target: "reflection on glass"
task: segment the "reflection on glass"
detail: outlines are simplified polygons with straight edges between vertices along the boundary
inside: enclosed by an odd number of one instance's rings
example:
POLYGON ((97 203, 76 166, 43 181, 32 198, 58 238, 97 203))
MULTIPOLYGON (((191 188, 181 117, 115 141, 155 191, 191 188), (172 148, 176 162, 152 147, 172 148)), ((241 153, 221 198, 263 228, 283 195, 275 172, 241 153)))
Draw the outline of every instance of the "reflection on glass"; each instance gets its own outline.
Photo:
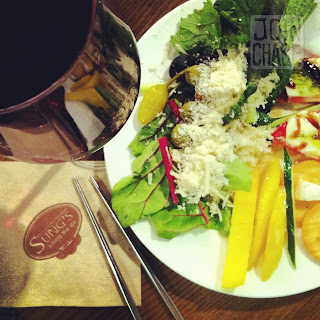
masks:
MULTIPOLYGON (((140 78, 140 66, 135 41, 131 31, 100 2, 88 0, 83 3, 73 0, 69 3, 76 2, 77 11, 87 10, 87 25, 91 28, 82 31, 83 36, 82 47, 75 62, 66 74, 60 74, 54 84, 45 89, 41 88, 42 93, 29 97, 28 101, 9 107, 5 102, 0 100, 0 153, 10 158, 24 161, 40 163, 50 163, 77 160, 98 150, 116 134, 124 124, 131 112, 138 94, 140 78), (91 9, 88 12, 88 4, 91 9)), ((70 19, 59 23, 65 27, 61 32, 66 32, 66 27, 73 23, 79 23, 76 19, 72 22, 73 16, 62 15, 61 19, 70 19)), ((49 71, 56 68, 56 64, 46 66, 49 71)), ((53 46, 59 45, 59 41, 55 39, 53 46)), ((61 7, 60 0, 53 6, 61 7)), ((43 77, 47 76, 45 72, 39 74, 43 77)), ((69 10, 73 10, 71 3, 69 10)))

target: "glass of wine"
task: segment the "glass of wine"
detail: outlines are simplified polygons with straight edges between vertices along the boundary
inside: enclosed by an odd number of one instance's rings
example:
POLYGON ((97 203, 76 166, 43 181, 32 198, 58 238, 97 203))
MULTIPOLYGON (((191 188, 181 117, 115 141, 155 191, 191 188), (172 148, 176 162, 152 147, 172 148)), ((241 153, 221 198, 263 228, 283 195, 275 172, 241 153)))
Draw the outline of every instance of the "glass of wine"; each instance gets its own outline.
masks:
POLYGON ((119 19, 108 10, 102 0, 59 0, 51 1, 35 0, 31 1, 16 0, 8 3, 0 15, 0 154, 15 160, 37 163, 53 163, 78 160, 97 151, 119 131, 131 113, 138 94, 140 81, 140 64, 134 37, 130 29, 119 19))

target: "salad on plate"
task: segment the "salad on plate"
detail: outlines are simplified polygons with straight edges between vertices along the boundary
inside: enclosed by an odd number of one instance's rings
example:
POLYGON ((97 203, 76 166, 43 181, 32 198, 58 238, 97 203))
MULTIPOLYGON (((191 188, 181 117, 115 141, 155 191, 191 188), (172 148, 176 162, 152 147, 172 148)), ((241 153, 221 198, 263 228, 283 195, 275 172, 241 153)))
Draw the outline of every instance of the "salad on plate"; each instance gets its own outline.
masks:
POLYGON ((304 245, 314 259, 320 260, 319 228, 320 224, 320 142, 319 138, 320 118, 320 58, 303 49, 303 39, 297 46, 296 39, 303 36, 303 25, 317 8, 315 0, 308 0, 302 3, 296 0, 263 1, 221 0, 214 2, 206 0, 201 10, 196 10, 180 22, 177 32, 171 36, 170 45, 174 54, 169 70, 170 80, 141 86, 143 98, 138 108, 137 118, 141 126, 129 146, 134 159, 132 163, 133 174, 123 178, 114 185, 112 195, 112 206, 124 228, 130 226, 138 221, 148 219, 159 237, 169 240, 196 229, 206 232, 213 229, 228 240, 228 249, 223 264, 224 271, 220 281, 222 288, 227 289, 242 286, 245 282, 247 270, 256 269, 262 281, 268 280, 277 268, 285 247, 288 254, 288 262, 294 268, 300 268, 296 262, 296 229, 301 229, 304 245))

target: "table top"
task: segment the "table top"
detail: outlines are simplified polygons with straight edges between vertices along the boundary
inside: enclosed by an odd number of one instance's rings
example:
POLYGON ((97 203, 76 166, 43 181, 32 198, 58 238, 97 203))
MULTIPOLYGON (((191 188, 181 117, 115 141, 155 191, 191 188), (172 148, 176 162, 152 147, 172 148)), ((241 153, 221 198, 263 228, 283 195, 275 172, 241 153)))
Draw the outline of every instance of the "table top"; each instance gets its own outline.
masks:
MULTIPOLYGON (((137 240, 136 242, 152 268, 176 304, 182 314, 187 320, 212 319, 318 319, 320 310, 320 289, 293 296, 274 299, 252 299, 236 297, 214 292, 199 286, 183 278, 168 268, 156 258, 137 240)), ((131 317, 127 307, 97 308, 51 307, 42 308, 10 309, 0 309, 0 319, 51 320, 61 319, 66 320, 130 319, 131 317)), ((109 7, 124 21, 132 28, 137 40, 158 20, 185 0, 171 0, 165 2, 161 0, 109 0, 109 7)), ((143 269, 142 271, 142 305, 138 308, 143 319, 172 319, 171 315, 163 303, 143 269)), ((96 157, 102 156, 101 151, 96 157)))

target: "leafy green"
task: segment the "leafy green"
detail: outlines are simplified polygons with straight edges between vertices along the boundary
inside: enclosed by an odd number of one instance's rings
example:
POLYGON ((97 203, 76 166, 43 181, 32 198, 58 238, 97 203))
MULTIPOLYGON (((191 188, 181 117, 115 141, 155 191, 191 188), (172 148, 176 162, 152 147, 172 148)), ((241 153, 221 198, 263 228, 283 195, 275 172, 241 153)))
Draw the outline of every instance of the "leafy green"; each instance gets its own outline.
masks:
MULTIPOLYGON (((158 117, 140 130, 130 145, 130 149, 136 157, 133 163, 134 174, 119 181, 113 189, 112 205, 122 225, 126 227, 143 218, 151 219, 160 237, 171 239, 180 234, 198 227, 219 230, 221 234, 228 236, 230 228, 231 208, 223 208, 221 220, 217 215, 212 216, 207 206, 203 203, 204 210, 209 223, 203 217, 198 204, 190 204, 179 196, 179 205, 174 205, 171 200, 169 187, 157 138, 171 135, 172 129, 176 123, 176 119, 170 108, 166 106, 163 116, 158 117)), ((224 49, 249 42, 253 26, 250 25, 252 16, 261 14, 267 2, 265 13, 283 15, 279 24, 283 34, 277 47, 281 54, 275 55, 272 51, 274 69, 268 70, 255 70, 255 76, 264 77, 274 70, 278 73, 280 80, 268 99, 268 106, 272 105, 276 97, 282 92, 291 76, 292 66, 289 58, 286 53, 291 47, 294 39, 302 25, 314 9, 315 5, 314 0, 307 0, 303 4, 297 0, 265 0, 257 2, 253 0, 218 0, 214 7, 211 0, 205 0, 203 10, 196 10, 186 18, 182 19, 177 34, 171 37, 171 42, 179 53, 195 54, 204 51, 213 52, 219 49, 224 49), (292 16, 299 16, 298 22, 292 19, 292 16)), ((249 167, 238 158, 230 163, 226 163, 226 176, 229 181, 228 190, 237 190, 250 191, 252 182, 249 167)), ((225 124, 242 115, 242 106, 251 94, 255 92, 256 86, 250 79, 253 70, 248 70, 248 85, 238 102, 223 119, 225 124)), ((275 122, 284 120, 271 118, 269 115, 258 110, 258 121, 275 122)), ((117 101, 108 95, 107 99, 117 106, 117 101)), ((99 90, 100 94, 106 96, 106 92, 99 90)))
POLYGON ((250 95, 251 95, 256 91, 257 87, 257 85, 253 83, 249 82, 247 86, 245 91, 242 94, 239 100, 236 104, 232 106, 229 112, 223 118, 224 125, 225 124, 227 124, 234 120, 238 118, 242 115, 242 105, 246 102, 250 95))
POLYGON ((265 5, 265 0, 258 1, 252 0, 218 0, 213 7, 212 0, 208 0, 204 2, 204 6, 202 10, 196 10, 186 18, 182 18, 177 34, 171 37, 171 43, 179 53, 186 53, 190 54, 197 53, 204 51, 212 52, 218 49, 225 49, 249 42, 251 30, 251 17, 255 15, 260 15, 265 5))
POLYGON ((307 0, 303 1, 297 0, 289 0, 281 18, 279 25, 281 31, 282 43, 285 47, 287 51, 292 47, 294 40, 302 26, 317 6, 316 2, 313 0, 307 0))
POLYGON ((226 173, 225 175, 228 179, 229 184, 228 185, 228 190, 232 191, 239 190, 248 192, 251 190, 252 180, 249 166, 242 161, 238 158, 237 158, 232 162, 225 162, 226 168, 226 173))
POLYGON ((199 207, 197 204, 186 204, 184 209, 173 206, 168 207, 158 212, 151 216, 151 218, 157 231, 159 236, 166 239, 171 239, 178 235, 189 231, 198 227, 203 227, 207 229, 213 229, 218 230, 225 236, 229 235, 230 225, 230 221, 231 211, 229 208, 222 210, 222 219, 221 221, 217 215, 211 218, 208 212, 208 208, 204 205, 203 206, 208 219, 209 219, 209 223, 207 225, 202 215, 201 215, 199 207))
POLYGON ((284 13, 285 8, 290 0, 267 0, 263 11, 263 15, 282 15, 283 11, 284 13))
POLYGON ((215 4, 215 6, 220 15, 221 19, 222 31, 222 47, 227 48, 231 46, 235 46, 246 43, 250 41, 250 36, 252 27, 251 24, 251 17, 255 15, 260 15, 265 5, 265 0, 255 1, 257 0, 218 0, 215 4))
POLYGON ((142 218, 160 210, 170 203, 169 198, 170 194, 168 182, 166 178, 165 170, 161 153, 159 146, 158 140, 155 140, 148 144, 141 155, 133 161, 133 167, 134 175, 123 178, 113 187, 112 205, 123 227, 127 227, 142 218))
POLYGON ((256 70, 250 69, 249 72, 248 77, 250 81, 254 81, 256 79, 262 78, 266 76, 270 73, 276 71, 279 77, 279 81, 276 84, 274 88, 266 99, 267 102, 265 106, 261 107, 258 115, 259 117, 257 123, 259 125, 266 125, 274 121, 267 114, 272 106, 276 103, 276 99, 279 94, 284 90, 290 79, 292 74, 293 69, 290 58, 287 53, 282 51, 278 51, 279 55, 272 56, 277 59, 272 62, 275 69, 254 69, 256 70), (264 117, 263 112, 265 115, 264 117))
POLYGON ((176 125, 176 118, 168 105, 164 110, 164 115, 160 117, 156 117, 153 121, 143 127, 138 133, 130 144, 129 146, 134 156, 139 156, 143 151, 148 144, 157 138, 168 135, 171 135, 172 128, 176 125))
POLYGON ((147 145, 142 153, 133 162, 133 168, 134 174, 120 180, 113 188, 112 206, 117 215, 120 222, 123 227, 127 227, 133 224, 137 221, 148 216, 152 219, 159 235, 164 238, 170 239, 177 235, 203 225, 207 228, 220 230, 224 235, 228 234, 230 228, 229 213, 222 214, 221 222, 218 217, 211 217, 208 208, 203 204, 206 216, 211 221, 207 224, 197 204, 193 204, 185 203, 184 210, 181 205, 174 205, 170 197, 170 192, 158 140, 154 140, 147 145))
POLYGON ((290 79, 292 74, 292 66, 290 58, 287 54, 282 52, 278 62, 277 63, 275 62, 276 71, 279 77, 279 80, 267 99, 266 98, 267 102, 266 108, 268 109, 275 104, 276 100, 275 100, 278 95, 284 90, 290 79))
POLYGON ((196 10, 186 18, 182 18, 178 32, 173 36, 171 36, 171 43, 179 53, 197 53, 201 50, 205 50, 209 52, 212 52, 220 47, 221 31, 220 18, 218 13, 213 6, 211 0, 204 1, 204 7, 200 10, 196 10))
POLYGON ((232 209, 227 207, 222 210, 222 220, 221 220, 216 216, 212 219, 210 221, 207 225, 204 226, 204 228, 209 229, 214 229, 219 230, 220 234, 226 237, 229 236, 231 224, 232 209))

